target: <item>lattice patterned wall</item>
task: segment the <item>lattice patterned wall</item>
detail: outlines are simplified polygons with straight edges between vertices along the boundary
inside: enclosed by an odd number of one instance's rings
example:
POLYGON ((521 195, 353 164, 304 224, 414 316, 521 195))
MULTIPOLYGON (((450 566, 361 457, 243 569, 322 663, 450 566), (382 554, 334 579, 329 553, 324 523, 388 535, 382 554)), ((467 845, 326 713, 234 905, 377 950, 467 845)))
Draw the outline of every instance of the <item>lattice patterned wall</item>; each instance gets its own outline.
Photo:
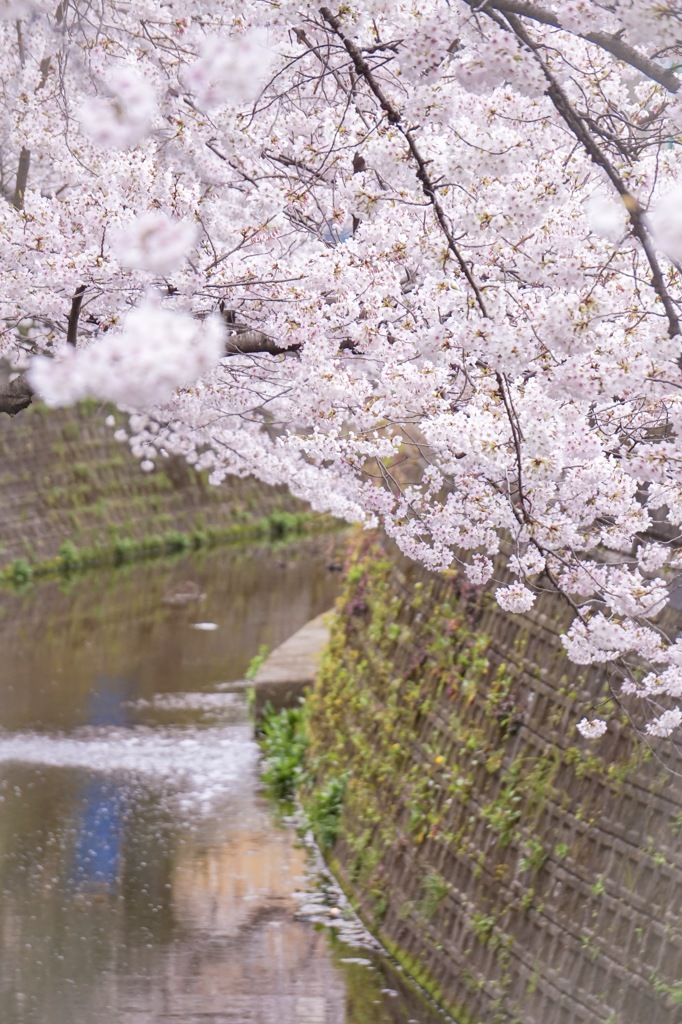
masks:
POLYGON ((437 578, 367 548, 352 565, 330 649, 311 706, 311 761, 317 768, 319 790, 331 776, 350 767, 341 834, 332 854, 334 864, 373 927, 413 974, 464 1022, 542 1024, 678 1024, 682 1019, 682 835, 682 762, 669 741, 659 741, 652 757, 613 702, 604 709, 611 715, 607 734, 597 744, 580 739, 574 723, 610 692, 604 671, 581 669, 567 661, 558 637, 571 619, 556 595, 544 595, 529 616, 506 616, 487 596, 460 588, 453 575, 437 578))

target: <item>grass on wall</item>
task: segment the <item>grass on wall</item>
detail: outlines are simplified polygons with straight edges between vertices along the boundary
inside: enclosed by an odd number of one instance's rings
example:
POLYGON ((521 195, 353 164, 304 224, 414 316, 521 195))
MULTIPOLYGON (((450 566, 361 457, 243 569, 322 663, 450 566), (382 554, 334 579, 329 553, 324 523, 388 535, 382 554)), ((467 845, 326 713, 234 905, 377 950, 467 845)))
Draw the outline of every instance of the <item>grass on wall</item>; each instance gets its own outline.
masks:
POLYGON ((114 534, 99 546, 79 548, 69 538, 62 543, 56 557, 51 559, 17 558, 0 571, 0 588, 21 588, 40 578, 71 575, 96 566, 117 565, 148 558, 203 549, 221 545, 261 542, 274 544, 305 534, 330 530, 337 525, 332 519, 311 513, 292 513, 281 510, 275 510, 268 515, 251 521, 237 522, 221 528, 212 527, 196 528, 190 532, 172 530, 139 538, 114 534))

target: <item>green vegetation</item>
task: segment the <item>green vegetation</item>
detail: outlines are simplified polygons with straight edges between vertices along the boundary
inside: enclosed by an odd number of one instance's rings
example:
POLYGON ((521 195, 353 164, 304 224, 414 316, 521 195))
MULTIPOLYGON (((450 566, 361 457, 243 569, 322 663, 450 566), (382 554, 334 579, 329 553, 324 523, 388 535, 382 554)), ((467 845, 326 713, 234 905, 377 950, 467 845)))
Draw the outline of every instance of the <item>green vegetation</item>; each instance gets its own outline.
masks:
POLYGON ((308 743, 305 702, 299 706, 276 711, 267 703, 258 724, 258 734, 264 760, 262 778, 270 794, 276 799, 290 803, 296 795, 300 798, 304 812, 303 831, 311 830, 323 851, 331 849, 338 836, 348 774, 342 773, 328 777, 321 786, 313 786, 313 778, 306 763, 306 754, 308 743))
POLYGON ((31 582, 33 575, 33 569, 30 563, 24 559, 16 559, 4 570, 7 580, 12 586, 21 588, 31 582))
POLYGON ((494 916, 475 913, 471 919, 471 926, 474 933, 479 940, 484 944, 488 943, 495 928, 496 920, 494 916))
POLYGON ((328 778, 320 788, 316 788, 310 796, 304 800, 304 805, 307 826, 311 828, 319 844, 323 851, 328 851, 334 844, 339 835, 341 826, 341 818, 349 773, 344 773, 328 778))
POLYGON ((422 881, 421 885, 423 894, 420 903, 420 910, 427 918, 431 918, 443 901, 450 890, 451 886, 440 872, 432 868, 427 871, 422 881))
POLYGON ((666 983, 660 976, 657 970, 650 975, 650 982, 653 989, 657 994, 664 997, 670 1006, 682 1006, 682 978, 670 983, 666 983))
POLYGON ((208 485, 208 473, 196 472, 180 458, 159 459, 153 473, 144 474, 126 445, 121 445, 102 421, 106 415, 120 415, 105 403, 84 401, 67 412, 48 410, 37 403, 28 409, 21 433, 0 438, 5 450, 3 493, 19 496, 7 508, 7 544, 0 574, 0 587, 24 586, 44 576, 68 576, 93 566, 123 564, 135 560, 227 544, 280 543, 298 535, 338 528, 333 519, 310 513, 281 488, 267 488, 251 479, 231 479, 219 488, 208 485))
MULTIPOLYGON (((249 680, 253 680, 257 674, 260 668, 268 656, 269 652, 269 647, 265 644, 261 644, 257 653, 251 660, 245 672, 245 678, 249 680)), ((272 713, 271 707, 268 711, 266 708, 266 717, 269 719, 272 713)))
POLYGON ((267 516, 257 521, 255 525, 257 537, 271 541, 277 541, 286 539, 293 535, 301 534, 311 519, 311 515, 307 513, 293 513, 283 510, 275 510, 267 516))
MULTIPOLYGON (((523 619, 505 620, 489 598, 452 572, 435 577, 402 562, 379 541, 361 538, 352 557, 332 634, 315 689, 307 701, 308 742, 303 797, 306 806, 333 781, 346 774, 342 810, 334 824, 344 840, 329 852, 330 863, 351 898, 355 898, 366 923, 444 1007, 457 991, 458 1012, 484 981, 489 1021, 525 1019, 520 1004, 512 1000, 512 977, 519 968, 517 942, 534 935, 534 955, 542 962, 540 919, 556 914, 558 869, 582 878, 585 898, 606 902, 626 880, 606 883, 595 861, 591 831, 599 829, 599 810, 629 787, 648 756, 625 730, 606 761, 598 749, 577 739, 573 725, 586 710, 591 680, 569 675, 552 645, 549 623, 557 638, 563 624, 545 612, 537 634, 523 619), (410 951, 418 950, 418 960, 404 957, 391 940, 410 936, 410 951), (465 936, 453 943, 445 919, 455 915, 465 936), (447 999, 428 979, 449 977, 451 986, 447 999), (462 962, 463 955, 479 965, 483 946, 488 965, 483 972, 462 962), (455 962, 451 971, 444 966, 444 958, 455 962), (446 899, 448 914, 437 912, 446 899), (449 912, 458 903, 463 913, 449 912)), ((639 852, 654 871, 665 865, 660 852, 643 844, 639 852)), ((584 956, 598 959, 608 939, 598 935, 584 956)), ((682 814, 669 817, 669 835, 682 833, 682 814)), ((659 978, 658 994, 674 1000, 675 984, 664 990, 659 978)))
POLYGON ((336 526, 333 520, 310 513, 292 514, 277 510, 252 522, 234 522, 224 527, 199 527, 186 533, 176 530, 140 537, 118 534, 121 527, 112 526, 107 536, 97 546, 78 548, 70 538, 60 545, 57 557, 50 559, 17 559, 0 571, 0 587, 24 586, 34 579, 72 574, 94 566, 123 564, 130 561, 222 545, 251 543, 255 541, 275 544, 306 533, 319 532, 336 526))
POLYGON ((590 887, 592 894, 596 896, 600 896, 605 893, 606 889, 603 876, 600 875, 594 883, 590 887))
POLYGON ((288 708, 276 713, 271 705, 267 704, 258 723, 259 738, 264 758, 262 777, 271 795, 277 799, 291 801, 294 797, 302 776, 307 739, 304 726, 304 715, 302 707, 288 708))
POLYGON ((81 557, 80 553, 73 543, 67 540, 63 542, 59 549, 58 555, 60 562, 60 571, 67 575, 78 570, 81 566, 81 557))

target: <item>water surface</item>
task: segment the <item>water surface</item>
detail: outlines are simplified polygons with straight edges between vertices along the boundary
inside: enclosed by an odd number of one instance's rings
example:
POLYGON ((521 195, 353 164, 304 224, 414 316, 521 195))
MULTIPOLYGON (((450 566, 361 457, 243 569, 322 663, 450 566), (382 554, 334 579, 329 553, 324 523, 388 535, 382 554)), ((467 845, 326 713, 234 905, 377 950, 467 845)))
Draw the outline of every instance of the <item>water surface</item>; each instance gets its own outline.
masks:
POLYGON ((329 916, 337 897, 316 890, 314 871, 293 830, 277 823, 258 785, 258 760, 244 694, 232 691, 261 644, 273 647, 333 602, 338 577, 327 568, 335 557, 328 540, 316 540, 280 550, 214 551, 205 556, 137 565, 124 571, 92 573, 64 584, 46 583, 22 594, 0 593, 0 1020, 5 1024, 431 1024, 440 1018, 405 987, 400 976, 364 943, 354 923, 329 916))

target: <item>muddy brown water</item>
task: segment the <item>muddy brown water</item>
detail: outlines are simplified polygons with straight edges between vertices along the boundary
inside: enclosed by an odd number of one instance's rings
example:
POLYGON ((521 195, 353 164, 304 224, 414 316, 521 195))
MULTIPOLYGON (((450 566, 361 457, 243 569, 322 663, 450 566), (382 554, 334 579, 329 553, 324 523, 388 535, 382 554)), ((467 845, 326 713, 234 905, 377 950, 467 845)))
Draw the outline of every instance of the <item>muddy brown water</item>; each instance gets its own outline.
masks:
POLYGON ((23 593, 0 593, 0 1019, 5 1024, 430 1024, 443 1019, 406 986, 401 976, 376 950, 347 911, 332 918, 329 907, 342 901, 331 886, 321 887, 317 867, 291 827, 278 821, 258 784, 258 750, 253 741, 245 694, 231 692, 262 643, 272 648, 333 603, 339 577, 327 568, 334 556, 329 539, 316 539, 278 550, 218 551, 173 561, 159 561, 40 585, 23 593))

